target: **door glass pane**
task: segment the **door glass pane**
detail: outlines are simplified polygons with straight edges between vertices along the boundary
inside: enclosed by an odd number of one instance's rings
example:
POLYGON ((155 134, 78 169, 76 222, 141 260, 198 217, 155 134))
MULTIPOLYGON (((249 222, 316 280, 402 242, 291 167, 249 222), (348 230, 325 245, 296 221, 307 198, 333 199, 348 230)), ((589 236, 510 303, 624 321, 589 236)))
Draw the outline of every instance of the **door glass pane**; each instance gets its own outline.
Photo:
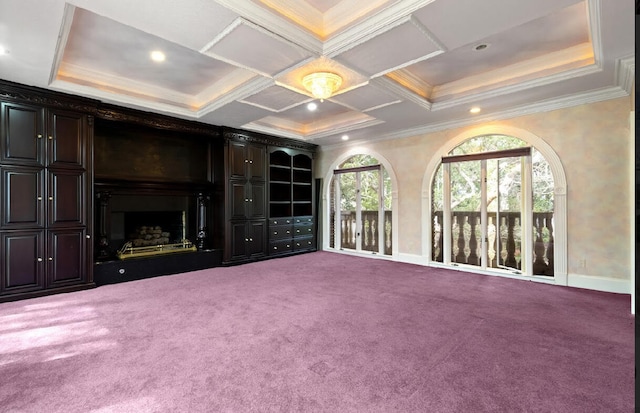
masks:
POLYGON ((452 217, 451 222, 452 250, 451 262, 480 266, 481 243, 481 161, 468 161, 450 163, 451 197, 451 209, 452 217))
POLYGON ((552 172, 549 164, 539 151, 534 149, 532 155, 533 206, 533 257, 534 261, 532 267, 534 275, 554 276, 554 235, 553 231, 554 227, 554 190, 555 186, 552 172))
POLYGON ((522 161, 520 157, 514 158, 487 159, 487 190, 488 234, 489 241, 488 252, 491 266, 500 268, 521 270, 522 224, 522 161))
POLYGON ((378 233, 380 225, 378 215, 380 201, 379 190, 379 170, 366 171, 359 172, 360 176, 361 211, 362 245, 362 250, 378 252, 379 248, 379 237, 378 233))
POLYGON ((344 173, 337 175, 340 185, 340 198, 341 247, 345 249, 356 249, 356 208, 357 204, 356 197, 356 173, 352 172, 350 173, 344 173))

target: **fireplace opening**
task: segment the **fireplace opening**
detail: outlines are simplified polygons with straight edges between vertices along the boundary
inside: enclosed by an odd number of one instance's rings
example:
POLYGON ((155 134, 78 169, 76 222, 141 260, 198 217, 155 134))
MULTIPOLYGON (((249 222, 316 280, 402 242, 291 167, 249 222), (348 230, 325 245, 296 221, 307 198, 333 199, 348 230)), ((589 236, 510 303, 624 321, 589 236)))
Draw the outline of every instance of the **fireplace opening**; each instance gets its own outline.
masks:
POLYGON ((146 212, 124 212, 124 229, 127 241, 132 243, 133 247, 141 247, 180 243, 186 239, 185 225, 186 215, 185 211, 150 211, 146 212))
POLYGON ((141 256, 165 254, 169 253, 196 250, 193 243, 196 233, 195 210, 197 201, 193 196, 183 195, 115 194, 109 199, 108 226, 108 243, 110 251, 109 256, 115 258, 133 258, 141 256))

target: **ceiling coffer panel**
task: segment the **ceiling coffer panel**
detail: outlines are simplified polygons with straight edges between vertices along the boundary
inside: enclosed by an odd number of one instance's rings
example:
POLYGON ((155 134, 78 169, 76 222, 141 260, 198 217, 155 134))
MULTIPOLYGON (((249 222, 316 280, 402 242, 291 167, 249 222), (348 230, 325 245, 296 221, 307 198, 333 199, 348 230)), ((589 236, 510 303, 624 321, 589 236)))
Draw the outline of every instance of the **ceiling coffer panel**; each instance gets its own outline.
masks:
POLYGON ((424 60, 444 52, 437 40, 432 37, 424 27, 414 19, 409 17, 403 19, 387 30, 361 43, 334 57, 338 61, 362 73, 372 77, 376 77, 419 61, 424 60))
POLYGON ((568 6, 578 3, 584 4, 583 0, 547 0, 525 1, 501 0, 449 0, 445 1, 434 1, 412 15, 423 24, 449 49, 453 49, 505 31, 554 12, 568 6))
POLYGON ((246 20, 239 18, 234 23, 202 50, 203 53, 230 63, 253 71, 266 76, 272 77, 288 68, 293 67, 312 57, 311 53, 305 49, 269 31, 246 20))
MULTIPOLYGON (((126 92, 133 85, 147 85, 145 93, 152 94, 154 89, 164 94, 167 89, 183 95, 196 95, 220 79, 238 69, 233 66, 201 54, 196 51, 162 39, 81 8, 75 8, 71 25, 57 75, 69 79, 78 79, 84 84, 94 83, 99 87, 106 82, 111 86, 126 92), (152 50, 162 51, 166 56, 166 60, 161 63, 152 62, 149 55, 152 50)), ((138 92, 144 86, 138 86, 131 93, 138 92)))
POLYGON ((274 85, 260 92, 246 98, 242 100, 243 102, 261 107, 266 108, 274 112, 279 112, 288 108, 299 105, 309 100, 308 96, 300 94, 280 86, 274 85))

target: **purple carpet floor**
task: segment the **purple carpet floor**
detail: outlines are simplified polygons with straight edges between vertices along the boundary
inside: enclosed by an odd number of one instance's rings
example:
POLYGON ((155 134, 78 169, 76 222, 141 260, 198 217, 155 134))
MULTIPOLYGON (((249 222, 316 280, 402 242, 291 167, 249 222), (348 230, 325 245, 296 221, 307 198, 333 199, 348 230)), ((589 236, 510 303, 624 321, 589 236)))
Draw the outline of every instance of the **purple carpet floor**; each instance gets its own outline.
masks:
POLYGON ((629 313, 629 296, 589 291, 323 252, 313 253, 226 268, 218 268, 105 286, 91 290, 0 304, 0 412, 510 412, 632 412, 634 408, 634 319, 629 313))

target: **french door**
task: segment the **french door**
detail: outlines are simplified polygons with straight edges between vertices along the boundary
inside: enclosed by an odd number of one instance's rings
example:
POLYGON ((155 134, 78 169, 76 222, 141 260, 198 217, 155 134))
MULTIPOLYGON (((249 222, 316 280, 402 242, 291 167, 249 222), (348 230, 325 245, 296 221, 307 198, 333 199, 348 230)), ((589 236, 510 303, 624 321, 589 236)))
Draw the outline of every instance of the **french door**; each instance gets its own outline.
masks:
POLYGON ((339 249, 361 252, 384 253, 385 232, 384 225, 385 220, 382 200, 383 176, 379 165, 334 170, 334 193, 335 209, 340 212, 334 215, 334 241, 334 245, 339 249))
POLYGON ((525 275, 532 275, 532 236, 531 148, 519 148, 505 151, 488 152, 476 154, 447 156, 442 159, 444 175, 443 250, 443 263, 458 266, 473 266, 484 270, 489 269, 502 270, 525 275))

